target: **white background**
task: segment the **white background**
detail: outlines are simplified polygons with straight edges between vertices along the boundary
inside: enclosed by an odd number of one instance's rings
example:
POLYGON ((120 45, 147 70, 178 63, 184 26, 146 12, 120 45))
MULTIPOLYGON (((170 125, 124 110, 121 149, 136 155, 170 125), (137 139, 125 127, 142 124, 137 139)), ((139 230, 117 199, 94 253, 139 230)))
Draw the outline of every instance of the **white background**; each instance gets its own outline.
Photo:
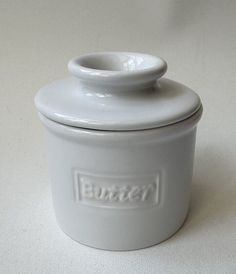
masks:
POLYGON ((182 273, 236 273, 236 76, 236 1, 192 1, 188 0, 176 1, 120 1, 109 0, 85 1, 27 0, 23 1, 1 0, 0 5, 0 273, 105 273, 182 273), (120 50, 145 52, 160 56, 167 60, 169 67, 166 76, 183 83, 197 91, 201 98, 204 106, 204 113, 198 128, 191 208, 189 216, 183 228, 175 235, 167 241, 154 247, 132 252, 111 252, 97 250, 80 245, 63 234, 56 224, 51 201, 50 186, 43 135, 43 129, 38 119, 33 102, 34 95, 40 87, 58 78, 67 77, 67 61, 72 57, 86 53, 106 50, 120 50))

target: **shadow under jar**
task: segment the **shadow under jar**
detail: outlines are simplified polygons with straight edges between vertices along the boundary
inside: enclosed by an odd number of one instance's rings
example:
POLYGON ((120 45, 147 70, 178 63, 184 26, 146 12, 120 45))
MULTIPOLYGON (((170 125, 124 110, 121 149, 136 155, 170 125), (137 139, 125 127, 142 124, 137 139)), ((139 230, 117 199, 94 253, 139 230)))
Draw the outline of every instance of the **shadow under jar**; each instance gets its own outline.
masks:
POLYGON ((160 58, 145 54, 126 52, 106 52, 85 55, 70 61, 68 67, 74 77, 57 81, 41 89, 35 97, 35 102, 41 120, 46 128, 52 186, 53 201, 57 219, 62 230, 73 239, 85 245, 108 250, 132 250, 146 247, 159 243, 174 234, 183 223, 187 215, 189 204, 197 123, 202 115, 201 101, 197 94, 185 86, 168 79, 160 78, 167 70, 166 62, 160 58))

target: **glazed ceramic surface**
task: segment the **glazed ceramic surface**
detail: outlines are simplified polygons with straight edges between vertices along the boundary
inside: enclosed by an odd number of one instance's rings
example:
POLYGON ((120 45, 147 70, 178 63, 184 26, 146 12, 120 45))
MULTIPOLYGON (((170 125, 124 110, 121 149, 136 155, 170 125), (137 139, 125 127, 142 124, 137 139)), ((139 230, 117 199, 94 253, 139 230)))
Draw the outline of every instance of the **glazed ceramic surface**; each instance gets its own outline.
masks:
POLYGON ((40 113, 40 119, 46 127, 54 207, 59 225, 65 233, 77 241, 93 247, 112 250, 129 250, 141 248, 156 244, 170 237, 183 223, 188 211, 193 164, 196 130, 197 123, 201 116, 202 108, 199 97, 187 87, 167 79, 159 79, 168 68, 163 60, 149 55, 133 53, 116 53, 112 52, 87 55, 73 60, 69 64, 69 70, 78 78, 70 78, 56 82, 40 90, 35 99, 36 105, 40 113))

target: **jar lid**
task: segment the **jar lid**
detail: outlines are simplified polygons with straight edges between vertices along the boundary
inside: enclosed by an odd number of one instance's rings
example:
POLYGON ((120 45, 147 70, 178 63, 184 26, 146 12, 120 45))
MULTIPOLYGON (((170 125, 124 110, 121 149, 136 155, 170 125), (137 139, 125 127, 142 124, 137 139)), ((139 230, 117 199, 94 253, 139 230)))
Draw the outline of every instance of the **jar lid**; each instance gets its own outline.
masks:
POLYGON ((90 129, 127 131, 154 128, 172 124, 178 122, 187 118, 194 114, 201 106, 201 102, 199 96, 189 88, 172 80, 160 78, 166 72, 167 64, 163 59, 145 54, 126 52, 104 52, 85 55, 70 61, 68 65, 69 71, 75 76, 60 80, 42 88, 35 97, 35 103, 39 112, 48 118, 56 122, 71 126, 90 129))

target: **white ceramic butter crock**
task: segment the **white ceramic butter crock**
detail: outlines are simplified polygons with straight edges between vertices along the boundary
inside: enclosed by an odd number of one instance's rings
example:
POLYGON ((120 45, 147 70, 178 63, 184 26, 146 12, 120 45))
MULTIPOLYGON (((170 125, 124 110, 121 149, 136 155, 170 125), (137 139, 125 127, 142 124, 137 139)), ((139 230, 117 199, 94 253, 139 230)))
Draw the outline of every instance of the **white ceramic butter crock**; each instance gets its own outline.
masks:
POLYGON ((85 55, 69 62, 69 71, 75 76, 54 83, 41 89, 34 100, 41 120, 46 127, 52 188, 53 201, 57 219, 60 226, 65 233, 75 240, 86 245, 102 249, 117 250, 129 250, 142 248, 156 244, 168 238, 180 228, 187 215, 189 204, 197 123, 202 115, 202 106, 198 95, 188 88, 176 82, 161 77, 167 69, 166 63, 160 58, 144 54, 125 52, 107 52, 85 55))

